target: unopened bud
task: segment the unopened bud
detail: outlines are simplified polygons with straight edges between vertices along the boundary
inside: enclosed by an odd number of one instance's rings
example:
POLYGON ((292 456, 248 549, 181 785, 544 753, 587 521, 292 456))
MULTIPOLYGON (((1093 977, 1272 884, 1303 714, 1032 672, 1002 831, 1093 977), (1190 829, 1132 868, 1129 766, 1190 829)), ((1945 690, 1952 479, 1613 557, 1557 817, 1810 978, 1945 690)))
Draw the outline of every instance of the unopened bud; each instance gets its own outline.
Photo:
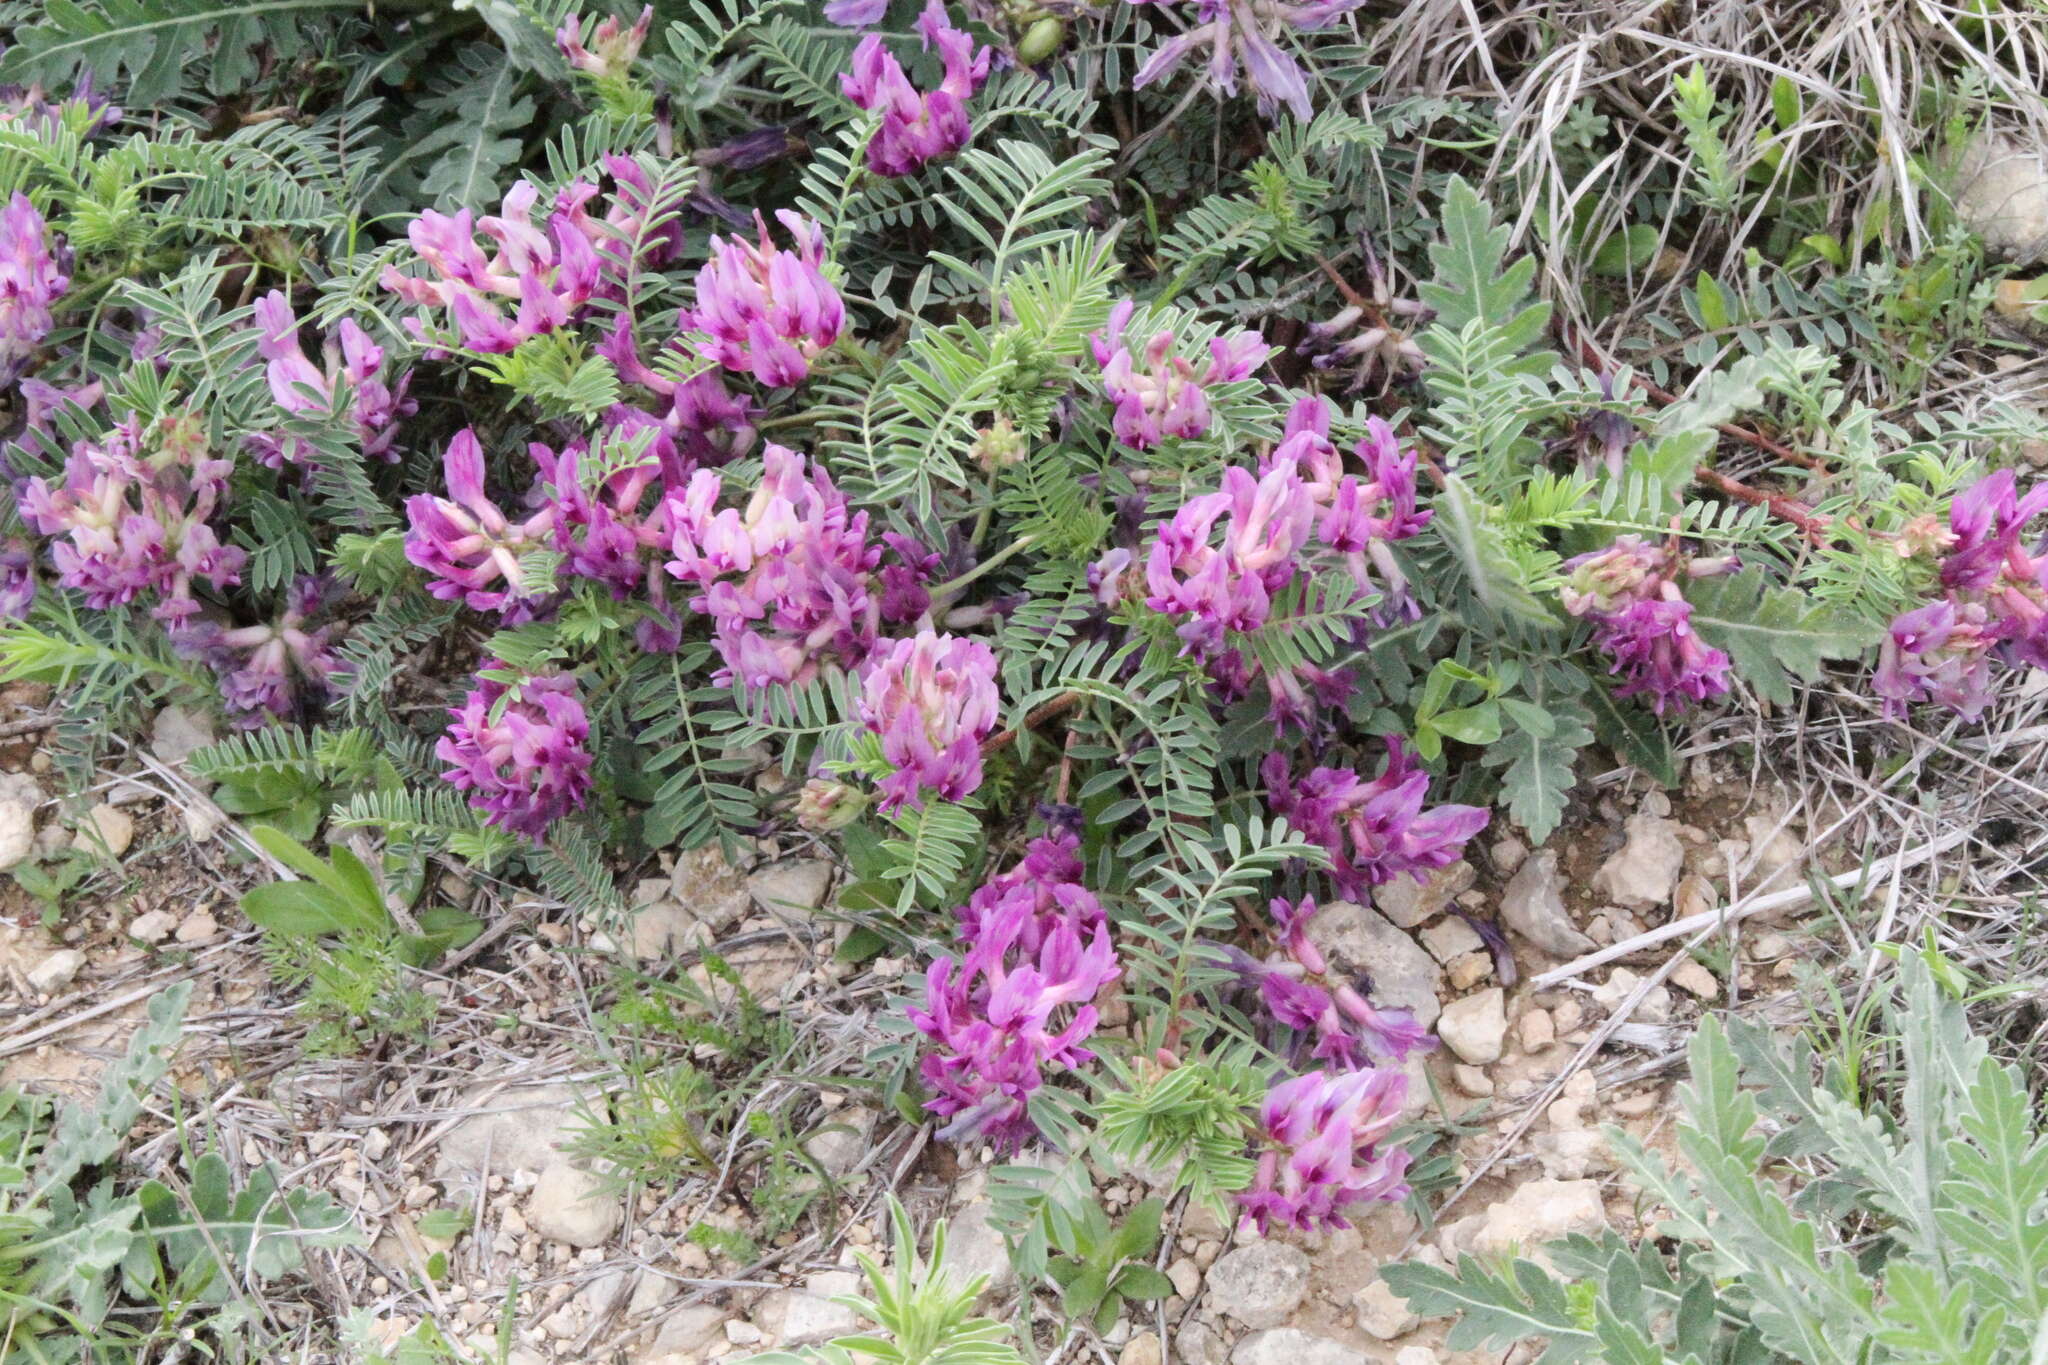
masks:
POLYGON ((1026 453, 1026 443, 1006 416, 998 415, 990 426, 980 432, 969 451, 985 470, 992 470, 1021 463, 1026 453))
POLYGON ((1050 57, 1063 44, 1066 34, 1064 20, 1048 15, 1031 24, 1017 44, 1016 59, 1020 66, 1034 66, 1050 57))
POLYGON ((813 778, 800 790, 795 807, 798 823, 805 829, 820 833, 838 830, 850 824, 864 812, 868 799, 866 794, 850 784, 826 778, 813 778))

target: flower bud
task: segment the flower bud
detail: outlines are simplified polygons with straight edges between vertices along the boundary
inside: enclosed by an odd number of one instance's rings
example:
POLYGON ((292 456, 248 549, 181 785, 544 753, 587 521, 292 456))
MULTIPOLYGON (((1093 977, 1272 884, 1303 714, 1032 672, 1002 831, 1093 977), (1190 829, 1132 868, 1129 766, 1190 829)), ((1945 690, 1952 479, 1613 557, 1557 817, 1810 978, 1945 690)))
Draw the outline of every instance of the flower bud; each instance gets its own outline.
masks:
POLYGON ((1035 66, 1053 55, 1063 43, 1066 35, 1065 23, 1060 19, 1049 15, 1040 18, 1028 27, 1016 47, 1016 60, 1019 66, 1035 66))
POLYGON ((845 828, 863 813, 867 804, 866 794, 850 784, 826 778, 811 778, 802 788, 797 799, 795 809, 798 822, 803 828, 819 834, 845 828))

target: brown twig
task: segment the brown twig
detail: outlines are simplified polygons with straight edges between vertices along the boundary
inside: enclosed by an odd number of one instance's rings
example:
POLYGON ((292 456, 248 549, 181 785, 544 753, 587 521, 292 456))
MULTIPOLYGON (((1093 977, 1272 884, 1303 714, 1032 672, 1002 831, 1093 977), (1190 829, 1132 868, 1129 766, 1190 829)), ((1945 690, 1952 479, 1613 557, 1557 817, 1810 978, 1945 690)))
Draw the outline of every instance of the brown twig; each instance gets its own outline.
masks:
POLYGON ((1814 546, 1823 547, 1831 537, 1828 519, 1815 513, 1803 503, 1782 495, 1765 492, 1703 464, 1696 467, 1694 474, 1695 480, 1752 505, 1765 506, 1776 516, 1801 530, 1814 546))
POLYGON ((1068 692, 1042 705, 1027 716, 1021 726, 1004 730, 992 736, 981 745, 982 751, 985 755, 1015 740, 1021 731, 1034 730, 1046 722, 1075 708, 1083 698, 1079 692, 1068 692))

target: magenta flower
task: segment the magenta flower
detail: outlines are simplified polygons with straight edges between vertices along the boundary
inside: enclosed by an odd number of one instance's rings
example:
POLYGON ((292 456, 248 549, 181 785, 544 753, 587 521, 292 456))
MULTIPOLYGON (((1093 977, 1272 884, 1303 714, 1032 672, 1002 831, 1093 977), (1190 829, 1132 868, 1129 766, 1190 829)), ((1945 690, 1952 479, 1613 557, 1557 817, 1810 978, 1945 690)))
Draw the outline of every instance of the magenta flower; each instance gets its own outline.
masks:
POLYGON ((1233 948, 1223 951, 1242 978, 1255 987, 1262 1003, 1277 1022, 1313 1040, 1310 1056, 1350 1069, 1363 1065, 1368 1054, 1398 1064, 1414 1051, 1432 1048, 1434 1040, 1408 1009, 1373 1006, 1351 982, 1330 982, 1328 962, 1305 931, 1319 910, 1312 898, 1293 903, 1278 898, 1270 901, 1276 951, 1263 961, 1233 948))
POLYGON ((605 453, 619 440, 610 435, 595 461, 582 441, 568 443, 559 454, 539 441, 528 444, 553 520, 554 545, 564 556, 565 571, 603 584, 621 602, 649 584, 649 554, 658 559, 672 537, 666 501, 662 497, 662 461, 651 447, 630 463, 615 461, 605 453), (588 464, 605 473, 585 472, 588 464))
POLYGON ((826 19, 836 25, 849 28, 870 28, 883 17, 888 7, 888 0, 828 0, 823 9, 826 19))
POLYGON ((300 576, 287 594, 285 608, 273 623, 235 628, 206 624, 190 628, 177 643, 181 652, 201 657, 221 674, 222 701, 237 726, 250 729, 295 713, 302 688, 321 695, 335 693, 352 676, 350 667, 330 646, 337 625, 310 626, 334 594, 332 581, 324 577, 300 576))
POLYGON ((606 16, 595 25, 587 49, 581 38, 584 20, 580 13, 570 13, 555 34, 557 46, 572 68, 599 79, 624 75, 629 71, 647 36, 654 16, 653 5, 646 5, 631 29, 624 29, 616 16, 606 16))
MULTIPOLYGON (((941 0, 930 0, 916 23, 925 49, 939 49, 945 72, 938 89, 921 95, 877 34, 864 38, 853 54, 851 71, 841 77, 842 93, 860 109, 880 112, 882 121, 868 143, 866 162, 875 174, 892 177, 913 174, 929 161, 955 155, 968 144, 972 134, 965 104, 986 80, 992 56, 986 45, 976 51, 971 35, 951 27, 941 0)), ((880 17, 881 5, 867 22, 880 17)))
POLYGON ((1147 605, 1156 611, 1185 618, 1175 630, 1185 643, 1184 652, 1208 657, 1222 650, 1227 632, 1256 631, 1268 618, 1272 595, 1292 580, 1297 556, 1311 535, 1314 510, 1305 485, 1291 467, 1277 466, 1260 479, 1241 467, 1226 468, 1221 491, 1192 498, 1159 530, 1146 565, 1147 605), (1211 543, 1221 522, 1220 546, 1211 543))
POLYGON ((1298 780, 1291 779, 1287 754, 1275 751, 1263 760, 1260 773, 1268 786, 1268 805, 1304 837, 1323 846, 1332 860, 1332 877, 1345 896, 1357 896, 1406 872, 1420 880, 1425 870, 1446 866, 1457 859, 1465 843, 1487 825, 1490 813, 1483 808, 1452 804, 1422 810, 1428 787, 1428 774, 1415 766, 1399 737, 1388 737, 1388 763, 1379 776, 1369 781, 1349 770, 1314 766, 1298 780))
POLYGON ((1069 829, 1057 829, 1029 841, 1025 855, 1014 867, 983 884, 957 912, 961 937, 969 943, 980 941, 988 927, 1021 910, 1023 917, 1016 935, 1017 946, 1025 955, 1035 955, 1059 926, 1071 924, 1084 937, 1091 938, 1109 922, 1096 896, 1080 881, 1083 873, 1079 836, 1069 829))
POLYGON ((1317 527, 1320 541, 1344 557, 1345 566, 1362 594, 1377 595, 1381 601, 1374 618, 1382 624, 1401 618, 1419 619, 1420 608, 1408 591, 1407 581, 1390 548, 1392 543, 1413 537, 1430 523, 1434 512, 1418 509, 1416 451, 1403 447, 1386 423, 1377 417, 1368 419, 1368 436, 1354 447, 1354 455, 1366 466, 1366 477, 1344 476, 1337 480, 1317 527))
POLYGON ((1244 1210, 1242 1228, 1265 1231, 1276 1225, 1308 1230, 1350 1227, 1347 1216, 1363 1205, 1403 1200, 1409 1192, 1404 1178, 1410 1153, 1387 1142, 1405 1102, 1408 1080, 1402 1072, 1366 1068, 1343 1073, 1316 1071, 1274 1085, 1262 1105, 1257 1126, 1258 1164, 1253 1186, 1238 1196, 1244 1210))
POLYGON ((404 543, 408 560, 431 575, 427 590, 443 600, 461 601, 475 610, 500 612, 515 621, 529 619, 534 606, 552 593, 552 586, 536 593, 524 581, 521 559, 525 554, 553 546, 559 509, 546 503, 522 521, 514 522, 485 494, 483 452, 473 430, 466 427, 452 439, 442 459, 448 496, 415 495, 405 502, 410 527, 404 543))
POLYGON ((432 331, 418 316, 405 321, 407 332, 436 348, 459 344, 479 353, 508 353, 530 337, 560 328, 598 291, 602 264, 597 246, 574 220, 591 187, 575 185, 563 192, 544 229, 531 222, 540 191, 523 180, 505 194, 501 214, 474 220, 467 208, 450 217, 429 209, 410 225, 407 236, 429 275, 411 277, 388 265, 381 278, 382 286, 417 306, 446 308, 454 332, 432 331), (497 247, 488 258, 477 241, 479 232, 497 247), (508 319, 503 304, 514 306, 508 319))
MULTIPOLYGON (((337 385, 351 392, 351 420, 364 455, 396 463, 397 421, 417 411, 417 403, 406 397, 411 375, 400 376, 395 390, 382 381, 384 353, 353 320, 344 318, 337 328, 338 342, 324 346, 325 368, 316 367, 304 354, 298 338, 298 322, 283 291, 272 291, 255 303, 255 315, 261 334, 257 347, 275 403, 288 414, 324 414, 331 409, 337 385)), ((259 440, 259 456, 271 467, 304 458, 296 438, 267 435, 259 440)))
POLYGON ((679 382, 666 379, 642 359, 634 340, 630 319, 622 312, 613 330, 594 349, 611 361, 623 380, 643 386, 669 403, 669 410, 661 419, 682 458, 682 478, 698 467, 725 465, 750 451, 758 434, 754 424, 762 410, 743 396, 730 392, 715 370, 705 370, 679 382))
POLYGON ((33 547, 27 541, 12 537, 0 546, 0 620, 24 620, 35 600, 37 589, 33 547))
POLYGON ((1091 350, 1102 371, 1104 390, 1117 407, 1112 425, 1116 438, 1137 451, 1150 449, 1166 437, 1195 438, 1207 432, 1211 417, 1204 386, 1250 378, 1272 349, 1256 332, 1242 332, 1210 342, 1210 358, 1200 370, 1173 351, 1174 334, 1162 328, 1142 348, 1142 360, 1134 357, 1123 335, 1135 310, 1135 301, 1123 300, 1112 310, 1106 331, 1090 335, 1091 350))
POLYGON ((191 588, 196 579, 221 589, 238 583, 247 552, 221 544, 208 522, 226 494, 233 461, 208 458, 194 422, 184 417, 166 418, 149 432, 156 449, 147 452, 139 420, 132 416, 97 441, 83 440, 73 447, 59 487, 40 477, 28 480, 20 494, 20 512, 31 527, 46 537, 63 537, 49 551, 61 585, 80 590, 96 610, 127 604, 148 593, 159 597, 153 615, 175 628, 189 620, 200 610, 191 588))
POLYGON ((756 214, 759 244, 711 237, 711 257, 698 274, 696 307, 689 316, 690 325, 708 335, 698 353, 732 371, 751 374, 768 387, 793 387, 809 375, 809 361, 837 341, 845 322, 842 299, 824 274, 824 235, 816 223, 785 209, 776 215, 796 243, 793 251, 773 246, 765 222, 756 214))
POLYGON ((437 745, 436 756, 452 766, 442 775, 459 790, 469 792, 469 806, 483 814, 485 821, 539 844, 548 826, 584 804, 591 785, 588 720, 573 678, 563 675, 536 675, 512 687, 485 675, 506 666, 489 660, 461 706, 451 709, 452 725, 437 745))
POLYGON ((78 77, 70 95, 59 101, 50 102, 39 84, 0 88, 0 127, 12 127, 44 141, 53 140, 73 110, 82 110, 85 114, 78 136, 89 137, 121 120, 124 112, 95 90, 92 74, 87 70, 78 77))
POLYGON ((1882 645, 1873 687, 1884 701, 1887 714, 1902 715, 1913 703, 1931 701, 1953 710, 1967 720, 1976 720, 1991 700, 1990 659, 1999 642, 1983 605, 1942 599, 1895 617, 1882 645))
POLYGON ((1086 923, 1083 916, 1052 918, 1036 909, 1035 898, 1012 891, 973 912, 973 933, 961 962, 940 956, 928 971, 925 1007, 909 1010, 910 1022, 935 1045, 921 1063, 921 1076, 931 1094, 925 1108, 951 1120, 939 1133, 949 1142, 981 1137, 1006 1150, 1014 1150, 1037 1133, 1027 1108, 1049 1069, 1072 1069, 1094 1058, 1081 1044, 1094 1032, 1099 1016, 1090 1002, 1121 975, 1106 922, 1086 923))
POLYGON ((1567 612, 1594 621, 1596 643, 1612 660, 1610 671, 1624 680, 1615 695, 1622 698, 1647 693, 1653 710, 1660 715, 1685 700, 1699 701, 1728 692, 1729 657, 1699 640, 1691 625, 1692 607, 1683 597, 1675 578, 1681 572, 1719 571, 1726 563, 1685 565, 1673 548, 1651 545, 1635 536, 1621 536, 1605 550, 1583 554, 1565 563, 1569 576, 1560 591, 1567 612))
POLYGON ((59 258, 69 254, 51 247, 45 222, 26 195, 16 191, 0 213, 0 385, 10 384, 24 371, 38 346, 54 325, 52 306, 69 285, 68 271, 59 258))
POLYGON ((1238 64, 1242 60, 1262 114, 1269 117, 1283 104, 1305 123, 1314 115, 1305 75, 1296 61, 1278 45, 1273 36, 1283 25, 1299 31, 1318 30, 1340 15, 1358 7, 1364 0, 1315 0, 1297 5, 1276 0, 1199 0, 1196 25, 1164 43, 1140 68, 1131 84, 1137 90, 1167 75, 1198 50, 1208 48, 1207 81, 1224 94, 1235 94, 1238 64))
POLYGON ((1000 709, 994 654, 985 643, 926 630, 911 638, 886 642, 876 648, 863 670, 859 714, 864 725, 881 739, 882 754, 896 769, 879 783, 880 808, 885 814, 907 804, 922 806, 921 789, 930 788, 943 799, 956 802, 976 790, 982 779, 980 743, 993 730, 1000 709))
POLYGON ((683 493, 669 495, 668 517, 673 533, 668 573, 702 588, 689 606, 712 617, 723 667, 714 678, 752 688, 803 685, 816 676, 821 663, 831 659, 849 667, 865 659, 878 630, 879 608, 870 591, 870 579, 880 560, 881 547, 867 542, 867 513, 853 513, 823 468, 809 469, 802 455, 772 443, 765 449, 763 474, 744 509, 716 510, 724 485, 712 470, 696 470, 683 493))

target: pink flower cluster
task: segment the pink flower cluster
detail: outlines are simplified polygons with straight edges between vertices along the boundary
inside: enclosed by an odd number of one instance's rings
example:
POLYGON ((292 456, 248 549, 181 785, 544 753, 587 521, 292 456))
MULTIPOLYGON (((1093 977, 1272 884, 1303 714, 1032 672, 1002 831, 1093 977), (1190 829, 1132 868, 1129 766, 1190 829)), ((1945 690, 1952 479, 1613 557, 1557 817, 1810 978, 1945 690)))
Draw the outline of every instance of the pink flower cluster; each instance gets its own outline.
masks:
POLYGON ((977 50, 969 34, 951 27, 941 0, 930 0, 916 24, 925 48, 939 50, 945 72, 939 87, 921 95, 877 34, 864 38, 854 52, 851 71, 841 77, 842 93, 860 109, 880 112, 882 121, 867 146, 866 163, 875 174, 892 177, 913 174, 929 161, 954 155, 967 145, 972 134, 965 104, 986 80, 992 57, 986 45, 977 50))
POLYGON ((809 362, 838 339, 845 324, 844 307, 837 291, 823 273, 825 244, 821 227, 800 215, 785 209, 776 215, 795 243, 794 251, 774 246, 765 223, 757 213, 758 243, 711 237, 711 258, 698 273, 696 306, 689 315, 690 325, 707 335, 698 353, 731 371, 750 374, 765 386, 786 388, 802 382, 809 374, 809 362))
POLYGON ((858 710, 862 723, 881 740, 882 753, 895 770, 879 782, 881 811, 921 805, 920 790, 930 788, 946 801, 959 801, 982 783, 981 743, 994 727, 1000 707, 994 654, 986 643, 925 630, 910 638, 884 642, 870 656, 862 673, 858 710))
POLYGON ((1257 1126, 1258 1163, 1253 1185, 1238 1196, 1244 1210, 1243 1227, 1265 1231, 1276 1225, 1306 1230, 1349 1227, 1347 1215, 1362 1205, 1405 1199, 1409 1152, 1386 1141, 1399 1120, 1409 1083, 1403 1072, 1370 1068, 1345 1072, 1316 1071, 1276 1084, 1262 1103, 1257 1126))
POLYGON ((495 660, 487 662, 461 706, 451 709, 452 725, 436 746, 437 757, 451 765, 443 777, 461 791, 470 792, 469 804, 490 823, 539 844, 548 826, 585 803, 591 783, 588 721, 574 678, 562 674, 529 677, 513 688, 487 674, 505 668, 495 660))
POLYGON ((34 564, 34 551, 31 543, 19 538, 11 538, 0 544, 0 620, 21 620, 26 618, 34 602, 38 587, 34 564))
POLYGON ((670 510, 673 537, 668 572, 702 590, 689 606, 712 617, 723 668, 717 677, 749 689, 807 684, 827 658, 851 667, 865 659, 876 638, 881 612, 868 587, 882 550, 868 541, 866 512, 854 513, 822 467, 811 467, 800 453, 772 444, 764 451, 764 471, 744 508, 716 509, 724 489, 720 476, 709 470, 698 470, 670 510))
POLYGON ((1142 65, 1131 83, 1137 90, 1167 75, 1197 50, 1208 49, 1207 78, 1223 94, 1235 94, 1239 59, 1243 61, 1261 113, 1269 117, 1283 104, 1305 123, 1314 115, 1304 71, 1274 40, 1273 33, 1282 25, 1301 31, 1314 31, 1362 4, 1365 0, 1311 0, 1307 3, 1282 3, 1278 0, 1198 0, 1196 24, 1165 43, 1142 65))
POLYGON ((623 75, 629 71, 648 35, 654 15, 653 5, 646 5, 632 28, 624 28, 617 17, 607 16, 595 24, 587 48, 582 39, 584 20, 580 13, 570 13, 555 34, 557 46, 572 68, 600 80, 623 75))
POLYGON ((302 575, 288 592, 284 609, 274 622, 243 627, 198 624, 179 641, 180 650, 204 658, 221 676, 221 694, 228 711, 240 728, 255 728, 273 719, 293 716, 303 688, 318 694, 331 694, 346 682, 351 670, 332 648, 335 624, 314 627, 311 622, 335 596, 331 579, 302 575))
POLYGON ((1204 386, 1249 378, 1272 350, 1257 332, 1248 331, 1211 341, 1209 361, 1199 369, 1174 352, 1174 334, 1163 329, 1155 333, 1135 358, 1124 335, 1137 305, 1127 298, 1113 308, 1105 331, 1090 335, 1091 350, 1101 370, 1104 390, 1116 406, 1112 427, 1117 439, 1135 450, 1149 450, 1167 437, 1194 438, 1207 432, 1212 417, 1204 386))
POLYGON ((221 589, 238 583, 247 552, 221 543, 208 522, 225 497, 233 461, 207 458, 203 430, 195 417, 180 415, 163 419, 146 435, 132 415, 98 441, 82 440, 72 450, 59 486, 39 477, 28 480, 18 496, 22 517, 41 535, 60 538, 50 549, 61 585, 80 590, 96 610, 128 604, 149 593, 158 598, 154 616, 176 629, 200 611, 192 587, 199 580, 221 589))
MULTIPOLYGON (((398 420, 417 412, 417 404, 406 397, 410 374, 399 377, 395 389, 382 380, 384 353, 352 319, 342 319, 337 330, 338 342, 323 346, 324 367, 316 367, 303 353, 298 334, 299 324, 284 292, 274 290, 256 302, 255 312, 260 334, 257 353, 266 364, 266 375, 275 403, 288 414, 324 414, 331 409, 338 386, 351 392, 350 419, 364 455, 395 463, 400 457, 395 447, 398 420)), ((305 457, 297 438, 267 434, 256 441, 259 457, 273 468, 305 457)))
POLYGON ((1345 896, 1358 896, 1405 873, 1420 879, 1425 871, 1455 862, 1465 843, 1486 826, 1491 814, 1484 808, 1455 804, 1422 809, 1428 790, 1428 774, 1416 766, 1399 737, 1387 738, 1388 762, 1379 776, 1368 781, 1349 769, 1313 767, 1298 780, 1292 779, 1287 754, 1275 751, 1262 760, 1261 775, 1268 786, 1268 805, 1304 837, 1324 847, 1332 860, 1332 877, 1345 896))
POLYGON ((1673 545, 1656 546, 1626 534, 1604 550, 1581 555, 1564 564, 1570 575, 1560 592, 1567 612, 1596 623, 1596 644, 1613 659, 1610 671, 1623 679, 1617 697, 1647 694, 1652 709, 1661 716, 1674 707, 1727 692, 1729 659, 1724 652, 1703 643, 1692 628, 1692 606, 1683 598, 1677 579, 1681 572, 1694 576, 1725 570, 1733 561, 1687 562, 1673 545))
POLYGON ((1093 1000, 1122 974, 1102 908, 1080 881, 1082 869, 1075 835, 1064 831, 1034 839, 1020 865, 980 888, 959 913, 965 950, 960 961, 940 956, 928 971, 925 1007, 910 1009, 910 1021, 934 1046, 920 1066, 930 1112, 950 1120, 939 1135, 952 1142, 980 1138, 1012 1151, 1037 1134, 1028 1106, 1049 1070, 1074 1068, 1094 1058, 1083 1045, 1099 1023, 1093 1000))
POLYGON ((2038 484, 2021 497, 2012 470, 2000 470, 1979 480, 1952 500, 1948 528, 1901 540, 1908 551, 1921 542, 1941 552, 1936 573, 1941 597, 1895 618, 1883 644, 1873 687, 1895 715, 1917 701, 1932 701, 1974 720, 1991 700, 1991 661, 1995 658, 2011 666, 2048 667, 2048 555, 2022 542, 2026 525, 2048 505, 2048 483, 2038 484))
POLYGON ((547 502, 515 521, 485 493, 483 449, 473 430, 466 427, 452 439, 442 457, 448 497, 417 494, 405 502, 410 527, 404 543, 407 559, 430 575, 429 592, 442 600, 460 601, 475 610, 500 612, 515 622, 526 620, 552 591, 535 592, 524 582, 521 561, 528 553, 553 547, 560 510, 547 502))
POLYGON ((687 468, 723 465, 751 450, 757 435, 754 423, 760 411, 752 402, 729 391, 716 372, 707 369, 679 382, 667 379, 643 360, 635 342, 630 318, 622 312, 612 332, 594 348, 613 363, 622 380, 643 386, 668 404, 668 411, 659 418, 687 468))
POLYGON ((0 211, 0 386, 9 385, 19 376, 54 323, 52 306, 70 284, 67 269, 60 259, 64 254, 51 246, 45 222, 26 195, 16 191, 0 211))
MULTIPOLYGON (((1182 619, 1176 629, 1187 651, 1204 659, 1227 695, 1241 695, 1258 673, 1257 665, 1226 645, 1228 634, 1254 632, 1267 623, 1275 594, 1293 580, 1310 545, 1317 544, 1347 570, 1359 593, 1377 596, 1379 620, 1417 612, 1389 546, 1425 528, 1432 514, 1417 509, 1416 459, 1376 417, 1353 453, 1366 469, 1363 476, 1343 473, 1343 460, 1329 437, 1330 409, 1323 399, 1300 400, 1290 413, 1282 439, 1255 475, 1239 466, 1227 469, 1219 492, 1194 497, 1160 528, 1146 563, 1147 606, 1182 619)), ((1304 666, 1265 674, 1275 727, 1308 726, 1321 708, 1342 703, 1350 687, 1343 676, 1304 666)), ((1122 563, 1104 559, 1092 580, 1107 585, 1120 573, 1122 563)))
POLYGON ((1310 1056, 1348 1069, 1363 1065, 1368 1054, 1398 1065, 1412 1052, 1434 1046, 1428 1032, 1406 1008, 1373 1006, 1352 982, 1328 983, 1329 964, 1306 930, 1319 911, 1314 899, 1304 898, 1294 904, 1280 898, 1270 901, 1276 951, 1263 961, 1232 951, 1233 966, 1256 988, 1262 1004, 1277 1022, 1313 1041, 1310 1056))

